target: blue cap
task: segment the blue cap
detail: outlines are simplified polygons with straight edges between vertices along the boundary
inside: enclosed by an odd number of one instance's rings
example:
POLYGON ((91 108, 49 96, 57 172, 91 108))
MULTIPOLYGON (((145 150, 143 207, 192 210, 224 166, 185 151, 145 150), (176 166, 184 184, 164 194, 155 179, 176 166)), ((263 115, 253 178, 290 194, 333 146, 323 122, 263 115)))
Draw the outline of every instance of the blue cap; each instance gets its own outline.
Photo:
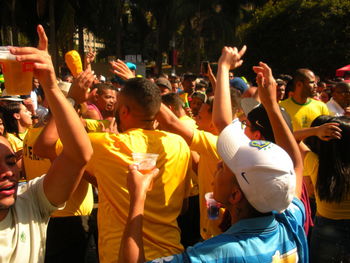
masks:
POLYGON ((126 62, 127 67, 131 70, 136 70, 136 65, 130 62, 126 62))
POLYGON ((239 77, 235 77, 234 79, 230 79, 230 87, 233 87, 240 91, 242 95, 248 88, 248 85, 247 84, 243 79, 239 77))

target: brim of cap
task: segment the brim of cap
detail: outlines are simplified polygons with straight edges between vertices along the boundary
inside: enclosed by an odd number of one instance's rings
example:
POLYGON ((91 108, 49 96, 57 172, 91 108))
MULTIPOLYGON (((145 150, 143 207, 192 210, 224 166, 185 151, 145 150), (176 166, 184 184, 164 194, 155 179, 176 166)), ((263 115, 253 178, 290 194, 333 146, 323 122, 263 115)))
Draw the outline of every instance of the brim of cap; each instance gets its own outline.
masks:
POLYGON ((246 116, 248 116, 249 112, 250 112, 254 109, 260 105, 260 103, 256 100, 253 98, 242 98, 240 104, 241 102, 241 106, 246 116))
POLYGON ((0 101, 10 101, 21 102, 25 100, 23 99, 18 97, 4 96, 2 97, 0 97, 0 101))
POLYGON ((230 163, 239 149, 242 145, 247 145, 250 141, 250 139, 244 134, 244 130, 241 123, 238 119, 235 119, 231 124, 226 127, 225 128, 220 134, 218 138, 217 145, 217 151, 224 163, 230 163))

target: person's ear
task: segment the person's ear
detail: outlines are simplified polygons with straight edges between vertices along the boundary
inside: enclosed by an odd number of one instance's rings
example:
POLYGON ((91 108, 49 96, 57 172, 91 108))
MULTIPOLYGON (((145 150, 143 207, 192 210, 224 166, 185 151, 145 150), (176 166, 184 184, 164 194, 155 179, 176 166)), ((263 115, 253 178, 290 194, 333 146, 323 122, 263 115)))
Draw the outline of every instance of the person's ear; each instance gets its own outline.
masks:
POLYGON ((20 114, 18 113, 14 113, 13 116, 16 120, 19 120, 20 118, 20 114))
POLYGON ((302 81, 297 81, 296 83, 295 90, 299 90, 303 88, 304 85, 302 81))
POLYGON ((125 105, 122 105, 119 110, 119 114, 120 118, 124 118, 123 119, 127 117, 129 115, 130 111, 129 107, 125 105))
POLYGON ((229 199, 229 203, 233 205, 235 205, 239 203, 243 198, 244 194, 243 196, 242 190, 238 187, 236 186, 234 187, 233 188, 232 193, 229 199))
POLYGON ((253 136, 251 137, 253 137, 252 140, 263 140, 264 139, 260 131, 258 130, 257 130, 253 132, 253 136))

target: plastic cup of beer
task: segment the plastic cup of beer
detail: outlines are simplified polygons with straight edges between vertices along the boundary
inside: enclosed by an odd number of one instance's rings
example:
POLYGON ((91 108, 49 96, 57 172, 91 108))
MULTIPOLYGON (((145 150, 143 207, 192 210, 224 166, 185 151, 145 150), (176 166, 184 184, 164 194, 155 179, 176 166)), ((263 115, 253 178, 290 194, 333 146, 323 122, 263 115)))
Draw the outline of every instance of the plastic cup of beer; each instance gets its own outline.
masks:
MULTIPOLYGON (((134 162, 138 167, 138 171, 142 173, 143 174, 147 174, 151 172, 156 167, 156 163, 159 155, 158 154, 150 153, 132 153, 132 155, 134 162)), ((153 185, 153 181, 152 181, 148 190, 151 190, 153 185)))
POLYGON ((216 201, 213 197, 213 192, 209 192, 205 194, 206 205, 207 209, 207 214, 209 219, 212 220, 218 219, 219 215, 220 207, 220 203, 216 201))
POLYGON ((12 95, 29 95, 32 89, 33 71, 33 63, 27 62, 18 62, 15 56, 11 54, 8 47, 0 46, 0 64, 4 77, 5 87, 7 94, 12 95))

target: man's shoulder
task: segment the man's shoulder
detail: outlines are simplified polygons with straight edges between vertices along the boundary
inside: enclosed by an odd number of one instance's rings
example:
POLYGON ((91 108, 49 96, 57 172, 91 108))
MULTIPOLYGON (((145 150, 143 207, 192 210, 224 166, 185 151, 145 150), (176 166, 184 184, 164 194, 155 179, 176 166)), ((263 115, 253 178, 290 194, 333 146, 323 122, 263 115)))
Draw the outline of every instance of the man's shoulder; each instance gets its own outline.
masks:
POLYGON ((312 102, 309 104, 316 105, 322 107, 327 107, 327 106, 324 102, 317 100, 316 100, 312 98, 310 98, 310 102, 312 102))

